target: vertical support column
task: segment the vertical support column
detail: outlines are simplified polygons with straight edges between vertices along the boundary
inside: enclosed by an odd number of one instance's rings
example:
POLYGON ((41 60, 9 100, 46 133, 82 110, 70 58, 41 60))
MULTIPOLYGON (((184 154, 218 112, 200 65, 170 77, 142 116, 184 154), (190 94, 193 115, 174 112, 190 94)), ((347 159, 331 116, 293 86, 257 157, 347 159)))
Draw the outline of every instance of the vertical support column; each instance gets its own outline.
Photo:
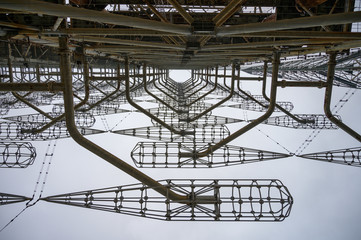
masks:
POLYGON ((12 84, 13 80, 13 72, 12 65, 12 61, 11 57, 12 59, 11 50, 11 45, 9 41, 8 46, 8 60, 9 76, 9 80, 12 84))
POLYGON ((324 111, 326 115, 330 120, 332 122, 360 142, 361 142, 361 136, 356 132, 345 124, 336 118, 332 113, 330 108, 332 96, 333 81, 334 77, 336 62, 336 57, 337 53, 332 51, 329 55, 327 78, 325 94, 324 105, 324 111))

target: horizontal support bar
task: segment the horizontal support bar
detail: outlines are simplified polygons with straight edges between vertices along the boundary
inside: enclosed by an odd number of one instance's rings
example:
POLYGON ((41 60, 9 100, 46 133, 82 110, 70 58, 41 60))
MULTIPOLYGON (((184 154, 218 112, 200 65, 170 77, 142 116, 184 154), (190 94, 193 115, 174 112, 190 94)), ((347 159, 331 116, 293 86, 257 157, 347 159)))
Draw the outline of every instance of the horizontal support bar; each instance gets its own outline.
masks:
POLYGON ((263 77, 235 77, 235 80, 239 80, 254 81, 262 81, 263 79, 263 77))
POLYGON ((145 29, 169 32, 187 35, 191 34, 190 26, 184 25, 178 25, 133 17, 110 13, 106 11, 98 11, 82 8, 67 6, 60 4, 56 4, 48 2, 29 0, 9 0, 0 2, 0 8, 11 10, 22 11, 35 14, 41 14, 65 18, 68 17, 87 21, 111 24, 145 29))
POLYGON ((222 27, 218 28, 216 36, 220 37, 235 34, 244 34, 249 33, 271 31, 282 30, 303 28, 324 26, 346 24, 361 21, 361 10, 356 12, 341 13, 333 14, 321 15, 317 16, 296 18, 280 20, 273 22, 252 23, 248 24, 236 25, 228 27, 222 27))
POLYGON ((0 83, 0 91, 31 91, 29 92, 37 91, 54 92, 58 92, 63 91, 64 87, 62 83, 49 82, 47 83, 0 83))
POLYGON ((279 81, 277 82, 277 86, 279 86, 283 88, 288 87, 316 87, 321 88, 326 87, 326 82, 320 81, 315 82, 311 81, 288 81, 282 80, 284 81, 279 81))
POLYGON ((112 81, 125 80, 125 76, 115 77, 105 77, 101 76, 99 77, 90 77, 89 80, 96 81, 112 81))

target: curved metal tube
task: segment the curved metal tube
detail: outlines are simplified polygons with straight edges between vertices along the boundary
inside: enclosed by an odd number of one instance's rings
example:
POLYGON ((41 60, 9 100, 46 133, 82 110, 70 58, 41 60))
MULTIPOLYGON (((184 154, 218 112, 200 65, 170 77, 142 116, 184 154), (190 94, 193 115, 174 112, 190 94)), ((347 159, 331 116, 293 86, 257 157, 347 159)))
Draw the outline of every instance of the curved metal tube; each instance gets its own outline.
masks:
MULTIPOLYGON (((85 57, 85 55, 83 55, 83 71, 84 77, 85 95, 83 100, 74 106, 74 110, 75 110, 81 107, 86 104, 89 98, 89 90, 90 92, 89 85, 89 68, 88 63, 85 57)), ((40 133, 44 131, 52 126, 57 122, 65 118, 65 113, 62 114, 52 119, 52 121, 46 124, 40 128, 38 129, 32 129, 32 133, 40 133)))
POLYGON ((217 65, 216 70, 215 79, 214 86, 211 90, 201 96, 185 106, 189 107, 201 99, 205 97, 211 93, 216 90, 218 83, 218 67, 217 65))
POLYGON ((212 145, 207 149, 201 152, 196 152, 190 153, 184 152, 180 153, 180 157, 190 157, 196 159, 200 157, 204 157, 212 153, 226 144, 227 144, 258 125, 264 121, 271 116, 274 111, 276 103, 277 84, 280 53, 278 52, 274 52, 273 59, 272 81, 271 86, 271 95, 270 93, 271 99, 270 104, 267 111, 261 116, 247 125, 237 131, 226 138, 219 142, 214 145, 212 145))
POLYGON ((73 99, 72 88, 72 77, 70 61, 70 54, 69 49, 67 43, 67 38, 63 37, 59 37, 60 52, 60 58, 61 78, 64 85, 64 103, 66 118, 66 125, 70 135, 77 143, 108 162, 145 184, 152 188, 159 193, 175 201, 183 201, 188 199, 188 196, 183 196, 173 192, 168 188, 162 185, 150 177, 139 171, 130 165, 115 156, 99 146, 90 141, 80 134, 75 124, 74 117, 73 99))
MULTIPOLYGON (((276 103, 276 107, 281 111, 296 121, 302 124, 313 123, 314 123, 314 120, 301 119, 291 113, 285 109, 281 106, 276 103)), ((267 96, 266 91, 266 87, 267 69, 267 63, 265 60, 264 64, 263 81, 262 90, 262 94, 266 101, 270 102, 270 98, 267 96)))
MULTIPOLYGON (((46 117, 51 120, 53 120, 53 117, 48 114, 32 104, 25 99, 17 93, 16 92, 12 92, 12 95, 18 100, 24 103, 34 110, 38 112, 46 117)), ((9 50, 8 62, 9 74, 9 79, 10 83, 13 83, 14 81, 13 77, 13 73, 11 57, 11 49, 10 44, 8 44, 9 50)), ((37 75, 38 77, 38 74, 37 75)))
POLYGON ((118 64, 118 74, 117 72, 118 78, 117 85, 114 91, 109 94, 105 97, 101 99, 95 103, 91 105, 88 105, 90 106, 86 109, 83 109, 83 111, 88 111, 92 109, 102 103, 110 98, 120 90, 120 85, 121 87, 120 81, 121 83, 120 76, 120 67, 118 64))
POLYGON ((179 94, 178 93, 178 88, 171 83, 166 79, 165 80, 162 78, 161 77, 158 81, 160 85, 166 89, 171 92, 175 95, 179 94), (163 81, 165 83, 162 83, 162 79, 163 81))
MULTIPOLYGON (((240 85, 240 81, 238 79, 238 82, 237 87, 240 92, 245 95, 251 100, 255 102, 265 108, 269 107, 265 105, 256 99, 251 95, 249 94, 245 91, 241 89, 240 85)), ((240 96, 243 98, 245 97, 240 96)))
MULTIPOLYGON (((191 81, 191 83, 189 84, 182 84, 183 88, 183 93, 186 93, 192 90, 193 90, 203 82, 202 77, 201 79, 200 74, 198 74, 196 80, 196 82, 191 81), (198 81, 199 79, 199 83, 198 81)), ((188 97, 192 96, 194 94, 200 90, 196 90, 195 92, 190 93, 190 95, 186 97, 188 97)), ((208 69, 207 70, 208 72, 208 69)))
MULTIPOLYGON (((207 76, 205 81, 207 82, 203 85, 205 86, 203 86, 189 95, 187 96, 185 96, 185 98, 189 98, 195 94, 199 92, 208 86, 209 82, 209 76, 208 72, 209 70, 207 67, 207 76)), ((201 79, 200 83, 194 86, 193 89, 197 86, 201 84, 203 81, 202 82, 203 78, 200 76, 199 75, 199 79, 201 79)))
POLYGON ((233 63, 232 68, 232 75, 231 86, 230 93, 227 97, 215 104, 210 107, 201 113, 196 116, 195 116, 192 118, 188 118, 187 121, 188 123, 194 121, 198 119, 206 114, 219 106, 225 102, 232 98, 234 92, 235 72, 235 66, 233 63))
MULTIPOLYGON (((179 100, 175 97, 169 94, 159 87, 158 87, 156 83, 158 81, 154 81, 153 83, 154 87, 167 96, 175 101, 179 100)), ((161 79, 162 78, 165 76, 161 75, 161 79)), ((156 79, 159 81, 160 83, 160 79, 156 79)), ((163 84, 162 86, 164 87, 163 84)))
POLYGON ((126 86, 126 98, 129 104, 141 112, 155 121, 170 131, 176 134, 178 134, 182 136, 189 135, 194 135, 195 132, 193 131, 177 130, 149 112, 137 104, 132 100, 130 96, 129 77, 129 61, 127 56, 125 59, 125 66, 126 86))
MULTIPOLYGON (((147 93, 155 99, 164 105, 168 108, 177 113, 178 113, 178 110, 173 107, 155 95, 149 91, 148 87, 147 86, 147 78, 146 69, 147 67, 145 63, 143 65, 143 80, 144 88, 146 92, 147 93)), ((153 70, 153 81, 155 81, 155 73, 153 70)))
POLYGON ((39 108, 33 104, 29 102, 17 93, 16 92, 12 92, 12 95, 17 99, 25 104, 34 110, 38 112, 43 115, 49 119, 53 121, 55 119, 47 113, 43 111, 39 108))
POLYGON ((337 53, 332 51, 329 55, 327 78, 325 94, 324 105, 324 111, 326 115, 330 120, 332 122, 360 142, 361 142, 361 138, 360 134, 359 134, 345 124, 339 120, 333 115, 331 110, 330 107, 332 95, 333 82, 336 63, 336 57, 337 53))

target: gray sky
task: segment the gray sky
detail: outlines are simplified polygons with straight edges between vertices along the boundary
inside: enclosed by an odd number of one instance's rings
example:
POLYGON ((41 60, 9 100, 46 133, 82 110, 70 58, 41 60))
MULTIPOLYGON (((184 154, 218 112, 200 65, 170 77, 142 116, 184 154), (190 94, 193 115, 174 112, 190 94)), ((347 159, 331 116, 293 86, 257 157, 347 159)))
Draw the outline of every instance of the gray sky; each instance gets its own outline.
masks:
MULTIPOLYGON (((143 169, 142 171, 155 179, 199 178, 210 179, 273 179, 280 179, 288 188, 294 198, 294 203, 290 217, 281 223, 237 222, 168 222, 49 203, 41 201, 29 208, 0 234, 0 239, 12 240, 33 239, 112 239, 116 238, 129 239, 199 239, 320 239, 359 239, 361 235, 359 224, 361 213, 359 202, 361 198, 361 190, 358 184, 361 180, 359 168, 292 157, 284 159, 213 169, 143 169)), ((137 181, 81 147, 71 139, 58 140, 43 196, 92 189, 137 183, 137 181)), ((266 134, 293 153, 313 131, 311 130, 297 130, 264 125, 260 125, 255 129, 250 131, 233 141, 231 145, 263 149, 272 151, 287 152, 282 148, 263 134, 266 134)), ((44 158, 47 142, 32 142, 37 150, 38 156, 34 164, 26 169, 0 169, 0 192, 31 196, 44 158)), ((307 88, 287 89, 278 88, 277 100, 294 102, 294 113, 322 113, 324 90, 307 88)), ((146 140, 138 138, 108 133, 86 137, 133 165, 129 154, 137 142, 146 140)), ((303 153, 361 146, 358 142, 341 130, 323 130, 303 153)), ((105 117, 111 128, 124 129, 151 125, 150 120, 138 113, 123 113, 105 117)), ((359 105, 361 98, 361 93, 357 90, 339 113, 344 122, 360 133, 361 112, 359 105)), ((24 203, 0 206, 0 227, 2 227, 24 207, 24 203)), ((213 114, 244 119, 244 110, 224 107, 213 111, 213 114)), ((244 90, 250 90, 252 94, 261 94, 261 83, 242 83, 244 90)), ((335 87, 333 97, 333 106, 348 89, 335 87)), ((231 133, 242 127, 245 123, 228 124, 231 133)), ((97 118, 95 128, 104 129, 101 119, 97 118)), ((175 78, 187 79, 183 73, 173 72, 175 78)), ((9 115, 23 114, 23 110, 10 110, 9 115)), ((261 113, 248 112, 248 118, 252 119, 261 113)))

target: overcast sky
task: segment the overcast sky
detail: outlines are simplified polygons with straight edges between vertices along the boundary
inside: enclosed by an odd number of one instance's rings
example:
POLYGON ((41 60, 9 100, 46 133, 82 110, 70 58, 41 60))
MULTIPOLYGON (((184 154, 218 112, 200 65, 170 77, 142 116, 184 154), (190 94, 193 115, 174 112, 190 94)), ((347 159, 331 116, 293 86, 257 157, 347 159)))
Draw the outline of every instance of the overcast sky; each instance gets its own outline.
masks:
MULTIPOLYGON (((361 235, 359 224, 361 213, 359 202, 361 195, 359 184, 361 180, 360 168, 291 157, 289 158, 214 169, 142 169, 142 171, 157 180, 184 178, 227 179, 279 179, 288 187, 294 199, 291 215, 283 222, 274 223, 250 222, 167 222, 51 203, 41 201, 29 208, 4 230, 0 234, 0 239, 9 240, 38 239, 89 239, 174 239, 283 239, 359 239, 361 235)), ((78 145, 71 139, 61 139, 56 141, 56 146, 43 196, 136 183, 134 179, 78 145)), ((286 153, 285 148, 294 153, 313 130, 297 130, 266 125, 260 125, 255 129, 250 131, 233 141, 231 145, 255 148, 286 153), (270 136, 273 140, 264 135, 270 136)), ((33 165, 25 169, 0 169, 0 192, 31 196, 43 161, 48 142, 38 141, 33 143, 37 150, 37 159, 33 165)), ((294 107, 293 113, 322 113, 323 105, 324 89, 299 88, 295 89, 278 89, 277 101, 293 101, 294 107)), ((145 139, 108 133, 86 137, 132 165, 130 153, 136 143, 145 139)), ((360 146, 358 142, 340 130, 323 130, 302 153, 306 153, 360 146)), ((106 116, 109 128, 124 129, 151 125, 150 119, 136 112, 106 116)), ((361 95, 358 89, 339 113, 344 122, 360 133, 361 110, 359 104, 361 100, 361 95)), ((2 227, 24 207, 25 203, 0 206, 0 227, 2 227)), ((244 110, 223 107, 212 112, 215 115, 244 119, 244 110)), ((242 83, 244 90, 250 90, 252 94, 261 94, 261 84, 257 82, 242 83)), ((333 97, 333 106, 341 98, 348 89, 335 87, 333 97)), ((189 72, 172 71, 173 79, 186 80, 189 72)), ((237 123, 227 125, 232 133, 246 123, 237 123)), ((95 128, 104 129, 101 119, 97 116, 95 128)), ((23 110, 10 110, 9 115, 23 115, 23 110)), ((261 113, 248 112, 247 115, 250 120, 261 113)), ((131 110, 128 104, 123 107, 131 110)), ((143 105, 152 106, 151 102, 143 105)))

